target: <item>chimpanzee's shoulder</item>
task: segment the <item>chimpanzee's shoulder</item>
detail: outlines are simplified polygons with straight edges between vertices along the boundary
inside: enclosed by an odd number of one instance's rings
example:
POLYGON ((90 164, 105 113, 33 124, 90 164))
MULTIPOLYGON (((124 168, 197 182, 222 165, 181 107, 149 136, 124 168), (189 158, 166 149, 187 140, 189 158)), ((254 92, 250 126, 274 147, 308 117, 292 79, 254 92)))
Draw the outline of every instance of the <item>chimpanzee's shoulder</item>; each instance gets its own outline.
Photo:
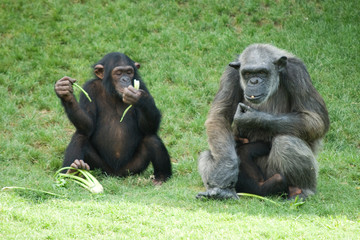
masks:
POLYGON ((96 91, 95 92, 100 89, 103 89, 102 80, 100 79, 90 79, 92 80, 88 80, 83 86, 84 90, 92 92, 96 91))

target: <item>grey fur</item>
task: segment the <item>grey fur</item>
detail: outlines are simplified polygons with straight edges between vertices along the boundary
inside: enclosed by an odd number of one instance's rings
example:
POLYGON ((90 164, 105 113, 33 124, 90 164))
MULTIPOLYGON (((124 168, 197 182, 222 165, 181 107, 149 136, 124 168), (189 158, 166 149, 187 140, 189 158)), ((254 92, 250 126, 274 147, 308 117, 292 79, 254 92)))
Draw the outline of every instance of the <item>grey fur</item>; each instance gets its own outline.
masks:
POLYGON ((300 187, 305 196, 316 193, 318 165, 315 156, 322 139, 329 128, 329 122, 328 113, 324 101, 313 86, 309 75, 303 62, 290 53, 267 44, 253 44, 246 48, 231 67, 227 67, 221 78, 219 90, 214 99, 205 124, 207 133, 210 150, 200 154, 198 169, 207 191, 198 195, 225 198, 232 197, 227 192, 234 192, 234 186, 237 180, 240 161, 236 153, 234 136, 247 138, 251 141, 267 141, 272 143, 271 151, 268 156, 257 158, 256 163, 267 177, 271 177, 276 173, 284 174, 289 186, 300 187), (262 87, 267 94, 258 102, 254 102, 245 97, 245 92, 248 85, 241 73, 247 69, 252 70, 262 68, 269 70, 269 81, 264 83, 262 87), (243 112, 239 103, 251 107, 248 111, 243 112), (226 193, 221 193, 221 188, 226 193))

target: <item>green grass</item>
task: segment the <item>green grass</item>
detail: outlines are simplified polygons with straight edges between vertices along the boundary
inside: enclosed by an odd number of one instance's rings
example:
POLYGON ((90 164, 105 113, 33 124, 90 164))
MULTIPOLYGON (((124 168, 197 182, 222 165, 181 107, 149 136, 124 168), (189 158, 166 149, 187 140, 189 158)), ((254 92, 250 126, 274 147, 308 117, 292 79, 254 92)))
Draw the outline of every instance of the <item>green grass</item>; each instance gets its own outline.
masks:
MULTIPOLYGON (((49 1, 1 0, 0 7, 0 187, 17 186, 53 192, 63 197, 22 190, 0 192, 0 239, 138 239, 357 239, 360 235, 360 91, 360 26, 360 9, 358 1, 311 0, 307 1, 232 0, 106 1, 81 0, 65 1, 49 1), (197 192, 204 190, 197 168, 198 153, 208 147, 204 124, 209 107, 218 88, 220 77, 226 65, 248 45, 255 42, 266 42, 288 50, 305 61, 315 86, 324 98, 330 114, 331 128, 324 141, 324 147, 318 158, 320 168, 317 194, 297 209, 277 198, 273 198, 280 206, 253 198, 243 197, 238 201, 202 201, 194 199, 197 192), (121 51, 142 64, 141 73, 163 114, 160 133, 173 159, 174 177, 161 187, 154 187, 150 179, 152 167, 141 175, 122 179, 94 173, 106 190, 103 194, 95 196, 71 182, 64 188, 55 187, 54 173, 61 167, 64 152, 74 130, 53 90, 55 81, 66 75, 76 78, 81 86, 91 75, 91 65, 111 51, 121 51)), ((76 96, 81 92, 75 88, 76 96)))

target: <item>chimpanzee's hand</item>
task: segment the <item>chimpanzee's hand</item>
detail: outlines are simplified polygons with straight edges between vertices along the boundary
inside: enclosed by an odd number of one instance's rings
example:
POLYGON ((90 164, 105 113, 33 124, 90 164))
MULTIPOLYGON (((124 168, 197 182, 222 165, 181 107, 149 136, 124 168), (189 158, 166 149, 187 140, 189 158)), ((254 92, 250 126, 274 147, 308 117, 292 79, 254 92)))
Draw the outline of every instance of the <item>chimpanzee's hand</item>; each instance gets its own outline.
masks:
POLYGON ((237 199, 239 198, 237 194, 236 193, 235 189, 223 188, 215 188, 217 187, 209 189, 205 192, 201 192, 197 194, 196 198, 199 199, 205 198, 206 199, 216 199, 220 200, 229 199, 237 199))
POLYGON ((138 101, 141 97, 143 90, 138 90, 134 88, 134 87, 130 85, 130 86, 124 89, 123 96, 123 101, 128 104, 131 105, 132 105, 138 102, 138 101))
POLYGON ((258 111, 254 109, 249 106, 248 106, 245 104, 240 102, 238 105, 238 109, 243 113, 247 112, 251 112, 258 111))
POLYGON ((260 120, 262 116, 262 112, 261 112, 250 107, 242 103, 239 103, 236 112, 234 116, 234 122, 235 126, 242 127, 240 128, 246 127, 244 128, 251 127, 256 123, 256 122, 260 120))
MULTIPOLYGON (((88 170, 90 170, 90 166, 82 160, 79 160, 77 159, 69 166, 76 169, 82 169, 90 171, 88 170)), ((67 172, 67 173, 71 173, 75 172, 75 170, 71 169, 70 168, 67 172)))
POLYGON ((73 99, 74 98, 72 85, 76 80, 66 76, 56 82, 55 85, 54 89, 58 97, 62 99, 67 102, 73 99))

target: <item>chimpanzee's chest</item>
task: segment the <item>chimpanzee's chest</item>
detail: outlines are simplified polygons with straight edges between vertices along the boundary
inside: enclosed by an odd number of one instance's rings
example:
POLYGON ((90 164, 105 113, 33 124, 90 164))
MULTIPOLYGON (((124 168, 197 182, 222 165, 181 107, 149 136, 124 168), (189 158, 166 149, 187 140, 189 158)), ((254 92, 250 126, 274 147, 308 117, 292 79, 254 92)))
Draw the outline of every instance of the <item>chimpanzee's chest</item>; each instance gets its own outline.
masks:
POLYGON ((103 158, 114 158, 119 160, 123 157, 117 153, 127 153, 134 152, 141 141, 142 135, 138 126, 138 118, 134 107, 130 108, 124 117, 122 123, 120 121, 124 111, 128 105, 122 104, 123 105, 102 106, 101 111, 98 111, 95 130, 91 137, 91 142, 95 148, 103 158))

